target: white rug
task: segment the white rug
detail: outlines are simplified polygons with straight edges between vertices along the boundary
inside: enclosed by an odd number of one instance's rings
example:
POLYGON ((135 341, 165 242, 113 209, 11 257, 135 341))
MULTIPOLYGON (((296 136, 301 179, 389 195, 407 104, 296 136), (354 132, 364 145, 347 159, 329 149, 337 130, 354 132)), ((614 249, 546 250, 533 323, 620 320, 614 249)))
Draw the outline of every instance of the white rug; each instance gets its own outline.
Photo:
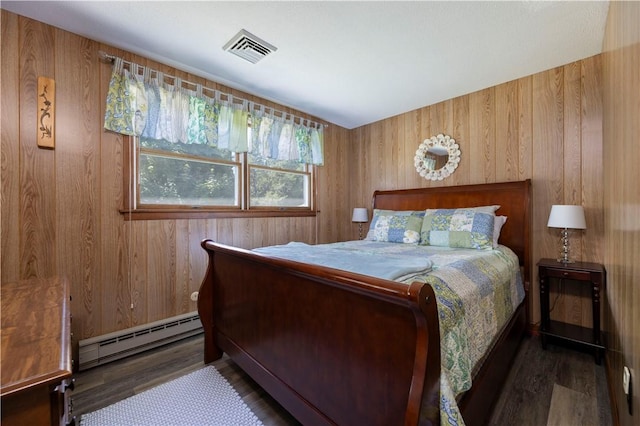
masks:
POLYGON ((262 425, 262 423, 242 400, 238 394, 213 366, 208 366, 189 374, 138 394, 99 410, 81 416, 80 426, 107 426, 132 425, 139 426, 192 425, 196 426, 215 425, 262 425))

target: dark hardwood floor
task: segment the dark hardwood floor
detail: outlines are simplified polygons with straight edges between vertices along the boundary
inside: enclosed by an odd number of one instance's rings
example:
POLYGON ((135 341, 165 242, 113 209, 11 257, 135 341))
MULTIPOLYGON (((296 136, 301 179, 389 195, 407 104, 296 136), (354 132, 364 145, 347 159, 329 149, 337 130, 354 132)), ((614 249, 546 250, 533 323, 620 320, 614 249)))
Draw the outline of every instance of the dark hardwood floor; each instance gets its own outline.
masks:
POLYGON ((523 341, 500 396, 496 404, 490 424, 495 426, 518 425, 554 425, 565 426, 582 425, 605 426, 613 425, 604 363, 597 365, 592 354, 578 351, 566 347, 548 343, 546 351, 542 349, 540 339, 536 337, 526 337, 523 341), (554 416, 549 415, 553 405, 554 416))
MULTIPOLYGON (((546 351, 542 350, 539 339, 532 337, 524 340, 491 419, 490 425, 546 425, 549 418, 549 424, 571 424, 608 426, 612 424, 604 367, 596 365, 592 355, 549 344, 546 351)), ((203 336, 199 335, 153 350, 75 374, 76 386, 72 396, 74 416, 81 420, 81 415, 96 410, 203 367, 203 336)), ((283 409, 232 361, 226 355, 213 364, 236 390, 246 403, 265 425, 295 425, 300 424, 283 409)))
MULTIPOLYGON (((73 413, 81 422, 81 415, 97 410, 203 367, 203 350, 204 340, 202 334, 172 344, 74 374, 75 388, 72 395, 73 413)), ((265 425, 299 425, 299 423, 232 361, 226 355, 212 364, 235 389, 247 405, 265 425)))

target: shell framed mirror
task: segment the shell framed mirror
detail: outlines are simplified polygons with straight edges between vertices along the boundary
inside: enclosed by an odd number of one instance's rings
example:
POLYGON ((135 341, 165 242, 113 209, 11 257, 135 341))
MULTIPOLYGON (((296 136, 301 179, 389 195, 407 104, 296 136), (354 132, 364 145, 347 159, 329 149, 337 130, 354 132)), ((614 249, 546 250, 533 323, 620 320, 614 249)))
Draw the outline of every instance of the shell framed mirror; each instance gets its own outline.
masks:
POLYGON ((447 135, 439 134, 426 139, 419 145, 414 158, 414 164, 418 173, 425 179, 438 181, 444 179, 452 174, 456 169, 460 161, 460 151, 459 146, 454 139, 447 135))

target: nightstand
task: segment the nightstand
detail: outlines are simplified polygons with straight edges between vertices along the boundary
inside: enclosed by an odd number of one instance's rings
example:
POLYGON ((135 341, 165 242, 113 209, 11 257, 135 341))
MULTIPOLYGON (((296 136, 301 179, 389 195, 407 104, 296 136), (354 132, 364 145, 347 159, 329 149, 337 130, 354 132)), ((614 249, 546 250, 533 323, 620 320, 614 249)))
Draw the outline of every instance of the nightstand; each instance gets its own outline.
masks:
POLYGON ((599 366, 605 348, 600 329, 600 295, 604 288, 606 281, 606 273, 603 265, 596 263, 585 262, 563 263, 553 259, 542 259, 538 262, 540 286, 541 328, 542 346, 546 350, 547 339, 550 338, 572 342, 595 351, 595 361, 599 366), (593 328, 588 328, 556 321, 550 320, 549 303, 549 289, 552 281, 557 280, 579 281, 591 286, 593 324, 593 328))

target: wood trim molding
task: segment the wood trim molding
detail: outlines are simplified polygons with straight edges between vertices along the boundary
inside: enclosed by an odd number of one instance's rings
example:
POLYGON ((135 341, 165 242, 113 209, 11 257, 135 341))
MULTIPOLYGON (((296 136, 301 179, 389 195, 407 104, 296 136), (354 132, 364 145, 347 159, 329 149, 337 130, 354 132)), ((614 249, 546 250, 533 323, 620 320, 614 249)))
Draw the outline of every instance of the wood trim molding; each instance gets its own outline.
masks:
POLYGON ((314 217, 320 212, 305 210, 260 210, 219 210, 215 211, 202 209, 193 208, 191 209, 137 209, 132 211, 124 210, 119 210, 125 220, 151 220, 194 219, 236 218, 252 218, 275 217, 314 217))

